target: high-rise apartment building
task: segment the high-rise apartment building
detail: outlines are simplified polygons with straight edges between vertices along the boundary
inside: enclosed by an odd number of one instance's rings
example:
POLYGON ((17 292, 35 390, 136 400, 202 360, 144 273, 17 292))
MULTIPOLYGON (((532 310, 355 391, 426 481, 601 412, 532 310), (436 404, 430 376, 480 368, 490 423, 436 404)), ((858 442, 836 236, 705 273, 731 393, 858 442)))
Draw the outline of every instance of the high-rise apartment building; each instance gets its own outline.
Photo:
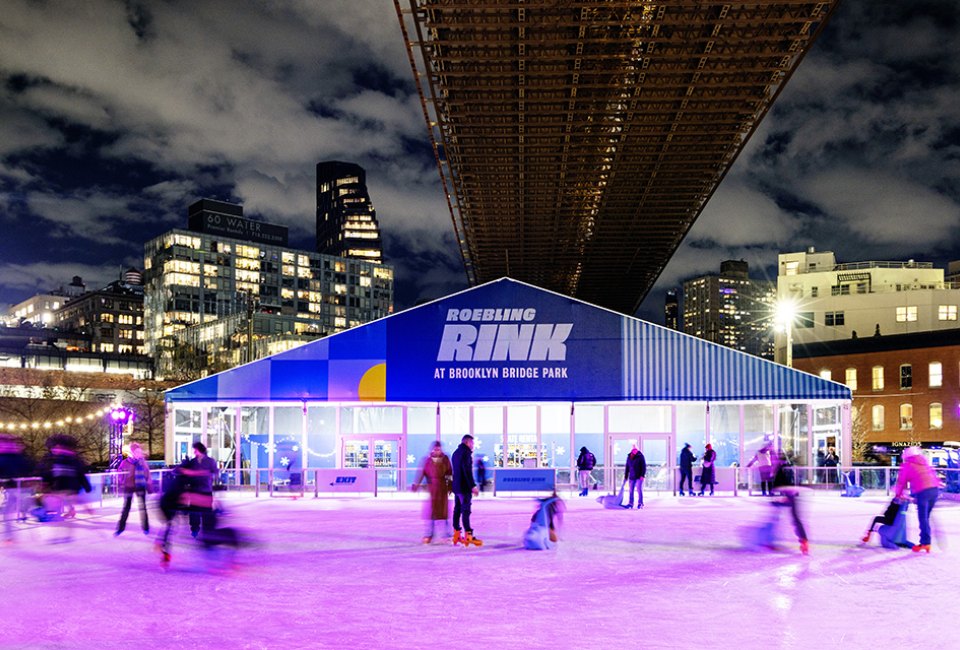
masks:
POLYGON ((382 245, 376 213, 367 191, 365 170, 357 164, 335 161, 317 163, 317 203, 316 240, 317 251, 325 254, 376 262, 382 262, 382 245))
MULTIPOLYGON (((176 332, 194 326, 242 314, 256 314, 254 337, 261 335, 325 336, 391 314, 393 307, 393 269, 387 265, 288 248, 286 227, 243 218, 242 206, 204 199, 190 206, 189 230, 174 229, 145 244, 145 338, 147 353, 154 357, 160 377, 169 371, 177 341, 176 332)), ((236 326, 230 331, 223 330, 219 335, 225 339, 235 336, 236 326)))
POLYGON ((776 296, 775 283, 750 279, 748 262, 731 260, 722 262, 719 274, 695 278, 684 283, 683 292, 683 331, 694 336, 768 359, 773 359, 773 332, 772 311, 776 296))
POLYGON ((668 328, 675 330, 679 330, 680 325, 679 314, 679 304, 678 293, 676 289, 671 289, 666 292, 664 306, 664 325, 668 328))

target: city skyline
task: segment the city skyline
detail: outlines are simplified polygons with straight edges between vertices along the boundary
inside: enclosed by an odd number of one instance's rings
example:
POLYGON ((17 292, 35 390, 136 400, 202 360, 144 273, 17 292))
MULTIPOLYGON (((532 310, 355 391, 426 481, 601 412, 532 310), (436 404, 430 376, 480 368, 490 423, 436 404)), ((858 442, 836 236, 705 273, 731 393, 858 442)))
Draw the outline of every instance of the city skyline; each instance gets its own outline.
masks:
MULTIPOLYGON (((387 262, 396 266, 396 303, 399 310, 467 286, 392 1, 271 4, 216 3, 102 2, 53 7, 24 2, 9 2, 0 21, 5 36, 0 45, 0 220, 7 235, 0 244, 0 303, 9 303, 58 286, 79 274, 92 286, 111 281, 122 266, 142 267, 144 241, 185 221, 187 206, 201 197, 241 202, 249 215, 289 227, 292 246, 313 250, 316 162, 336 159, 366 167, 371 198, 378 210, 387 262)), ((922 2, 907 7, 846 0, 718 189, 638 314, 660 323, 664 291, 691 277, 713 271, 725 259, 746 259, 759 278, 774 272, 777 253, 814 247, 836 251, 838 260, 919 258, 941 264, 960 255, 954 226, 960 221, 959 117, 953 107, 960 92, 957 51, 960 13, 952 2, 922 2)))

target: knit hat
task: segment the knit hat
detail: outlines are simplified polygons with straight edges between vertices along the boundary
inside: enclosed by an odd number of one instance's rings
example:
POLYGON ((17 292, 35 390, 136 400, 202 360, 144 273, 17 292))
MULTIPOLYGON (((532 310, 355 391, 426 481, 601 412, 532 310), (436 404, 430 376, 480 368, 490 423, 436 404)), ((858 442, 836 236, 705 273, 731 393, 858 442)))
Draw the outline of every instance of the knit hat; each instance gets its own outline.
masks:
POLYGON ((911 446, 903 449, 902 454, 902 459, 905 460, 918 455, 921 455, 922 452, 920 447, 916 446, 911 446))

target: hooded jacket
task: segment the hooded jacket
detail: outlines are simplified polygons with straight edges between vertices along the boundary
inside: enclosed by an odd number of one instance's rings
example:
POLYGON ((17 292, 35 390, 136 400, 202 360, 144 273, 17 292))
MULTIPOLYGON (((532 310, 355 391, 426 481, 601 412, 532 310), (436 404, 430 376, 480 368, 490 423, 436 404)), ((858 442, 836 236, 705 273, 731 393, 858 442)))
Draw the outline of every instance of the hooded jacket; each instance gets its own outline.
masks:
POLYGON ((940 482, 936 474, 924 456, 918 453, 906 459, 900 469, 898 475, 894 497, 899 498, 909 484, 913 496, 927 489, 940 486, 940 482))

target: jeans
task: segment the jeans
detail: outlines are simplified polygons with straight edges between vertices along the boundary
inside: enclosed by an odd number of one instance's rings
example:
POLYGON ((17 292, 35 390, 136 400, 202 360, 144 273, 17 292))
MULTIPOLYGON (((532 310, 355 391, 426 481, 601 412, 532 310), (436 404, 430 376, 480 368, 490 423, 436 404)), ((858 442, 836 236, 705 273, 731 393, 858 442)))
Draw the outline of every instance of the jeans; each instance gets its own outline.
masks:
POLYGON ((683 493, 683 488, 685 480, 688 484, 688 490, 691 494, 694 492, 693 485, 693 478, 692 469, 680 469, 680 485, 679 489, 681 496, 683 493))
POLYGON ((468 492, 464 494, 455 493, 455 503, 453 517, 453 526, 454 530, 460 530, 461 515, 463 519, 463 527, 465 532, 472 533, 472 529, 470 521, 472 494, 468 492))
POLYGON ((586 495, 589 489, 591 474, 591 470, 579 470, 578 473, 579 486, 581 490, 581 495, 586 495))
POLYGON ((773 505, 775 509, 775 516, 774 521, 779 518, 779 507, 789 507, 794 529, 798 540, 803 541, 807 539, 807 535, 800 517, 798 506, 798 494, 794 491, 782 491, 780 494, 783 500, 779 502, 775 501, 773 505))
POLYGON ((144 533, 149 532, 149 521, 146 506, 146 490, 141 488, 125 494, 123 506, 120 519, 117 525, 117 532, 120 533, 124 531, 126 523, 132 503, 134 495, 139 496, 140 504, 141 523, 144 533))
POLYGON ((918 518, 920 529, 920 544, 928 546, 931 542, 930 515, 939 495, 939 488, 935 487, 931 487, 914 495, 917 507, 918 518))
POLYGON ((642 477, 635 479, 630 479, 629 482, 630 490, 628 507, 632 507, 634 504, 634 491, 636 487, 638 495, 638 507, 643 507, 643 491, 642 489, 644 478, 642 477))

